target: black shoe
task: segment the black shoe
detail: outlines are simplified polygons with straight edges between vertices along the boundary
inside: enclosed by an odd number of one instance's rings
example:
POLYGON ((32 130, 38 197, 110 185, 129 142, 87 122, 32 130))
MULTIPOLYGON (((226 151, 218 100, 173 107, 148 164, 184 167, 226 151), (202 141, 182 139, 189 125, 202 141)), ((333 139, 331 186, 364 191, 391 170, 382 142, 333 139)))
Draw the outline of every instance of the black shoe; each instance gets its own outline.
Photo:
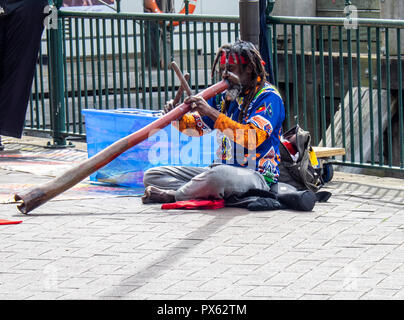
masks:
POLYGON ((309 190, 302 191, 298 191, 290 192, 282 194, 278 194, 278 201, 289 209, 297 210, 302 211, 311 211, 314 207, 317 199, 315 193, 309 190))
POLYGON ((316 196, 317 202, 327 202, 330 197, 331 197, 332 193, 331 193, 327 191, 320 191, 315 194, 316 196))
POLYGON ((3 151, 4 150, 4 146, 1 142, 1 136, 0 139, 0 151, 3 151))
POLYGON ((247 209, 251 211, 260 211, 277 210, 284 209, 284 206, 278 201, 274 199, 270 198, 260 198, 255 201, 247 205, 247 209))

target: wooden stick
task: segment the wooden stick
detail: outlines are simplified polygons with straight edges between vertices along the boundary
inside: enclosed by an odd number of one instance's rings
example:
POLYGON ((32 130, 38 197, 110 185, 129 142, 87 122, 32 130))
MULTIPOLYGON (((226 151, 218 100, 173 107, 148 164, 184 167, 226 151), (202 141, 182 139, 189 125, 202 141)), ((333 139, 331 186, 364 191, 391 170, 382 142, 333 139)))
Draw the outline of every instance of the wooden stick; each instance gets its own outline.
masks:
POLYGON ((187 81, 182 74, 178 66, 175 62, 176 61, 172 61, 170 64, 170 66, 174 71, 179 79, 181 83, 181 85, 184 89, 188 95, 189 96, 193 96, 192 91, 187 81))
MULTIPOLYGON (((141 129, 117 141, 97 154, 69 170, 60 176, 44 184, 21 192, 14 195, 15 201, 23 201, 17 206, 20 212, 26 214, 80 182, 93 173, 106 165, 130 148, 140 143, 160 130, 181 117, 191 110, 191 105, 183 103, 160 118, 141 129)), ((197 96, 202 96, 205 100, 211 98, 224 91, 228 88, 228 84, 224 79, 222 81, 200 92, 197 96)))
MULTIPOLYGON (((185 88, 181 85, 173 101, 173 105, 175 106, 179 103, 182 96, 184 92, 185 88)), ((190 77, 190 74, 185 72, 184 77, 185 78, 187 82, 188 81, 190 77)))

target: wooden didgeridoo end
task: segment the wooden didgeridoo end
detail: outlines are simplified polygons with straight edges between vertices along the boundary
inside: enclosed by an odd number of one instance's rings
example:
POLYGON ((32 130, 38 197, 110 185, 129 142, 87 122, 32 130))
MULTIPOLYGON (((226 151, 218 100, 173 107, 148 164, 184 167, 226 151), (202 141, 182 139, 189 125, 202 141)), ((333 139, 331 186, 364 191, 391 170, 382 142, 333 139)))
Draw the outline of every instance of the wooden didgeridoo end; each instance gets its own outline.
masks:
MULTIPOLYGON (((191 110, 190 104, 183 103, 168 113, 141 129, 117 141, 97 154, 65 172, 60 176, 42 185, 30 189, 24 190, 14 196, 14 199, 20 203, 17 207, 21 213, 26 214, 58 195, 72 187, 119 156, 121 154, 130 148, 138 144, 168 125, 173 121, 177 120, 191 110)), ((206 100, 211 98, 224 91, 228 88, 228 82, 223 80, 218 83, 202 91, 196 96, 201 96, 206 100)))
POLYGON ((45 190, 43 190, 40 186, 38 187, 28 191, 23 191, 19 194, 15 194, 14 198, 16 202, 17 201, 21 201, 23 202, 16 206, 20 212, 24 214, 26 214, 35 208, 37 208, 48 200, 48 195, 47 195, 45 190))

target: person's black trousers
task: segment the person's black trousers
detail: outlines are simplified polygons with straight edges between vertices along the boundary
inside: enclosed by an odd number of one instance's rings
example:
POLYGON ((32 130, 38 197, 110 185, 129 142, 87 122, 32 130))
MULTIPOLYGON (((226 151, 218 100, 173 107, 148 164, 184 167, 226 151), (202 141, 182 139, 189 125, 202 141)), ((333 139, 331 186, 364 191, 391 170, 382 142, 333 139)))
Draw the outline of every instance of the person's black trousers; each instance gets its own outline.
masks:
POLYGON ((48 4, 48 0, 0 0, 0 114, 0 135, 10 136, 20 138, 22 134, 34 74, 39 50, 40 42, 44 26, 44 8, 48 4))

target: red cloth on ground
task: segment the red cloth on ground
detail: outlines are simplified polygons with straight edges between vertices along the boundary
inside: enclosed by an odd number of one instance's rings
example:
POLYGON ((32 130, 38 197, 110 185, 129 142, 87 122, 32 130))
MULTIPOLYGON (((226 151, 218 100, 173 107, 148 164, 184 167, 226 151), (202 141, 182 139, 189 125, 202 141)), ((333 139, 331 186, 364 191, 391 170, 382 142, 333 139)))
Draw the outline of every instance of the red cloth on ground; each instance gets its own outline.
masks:
POLYGON ((22 221, 12 221, 8 220, 0 219, 0 225, 4 225, 17 224, 22 223, 22 221))
POLYGON ((185 209, 189 210, 196 209, 219 209, 225 207, 225 201, 222 199, 218 200, 194 200, 182 201, 178 201, 174 203, 167 203, 162 205, 161 209, 167 210, 172 209, 185 209))

